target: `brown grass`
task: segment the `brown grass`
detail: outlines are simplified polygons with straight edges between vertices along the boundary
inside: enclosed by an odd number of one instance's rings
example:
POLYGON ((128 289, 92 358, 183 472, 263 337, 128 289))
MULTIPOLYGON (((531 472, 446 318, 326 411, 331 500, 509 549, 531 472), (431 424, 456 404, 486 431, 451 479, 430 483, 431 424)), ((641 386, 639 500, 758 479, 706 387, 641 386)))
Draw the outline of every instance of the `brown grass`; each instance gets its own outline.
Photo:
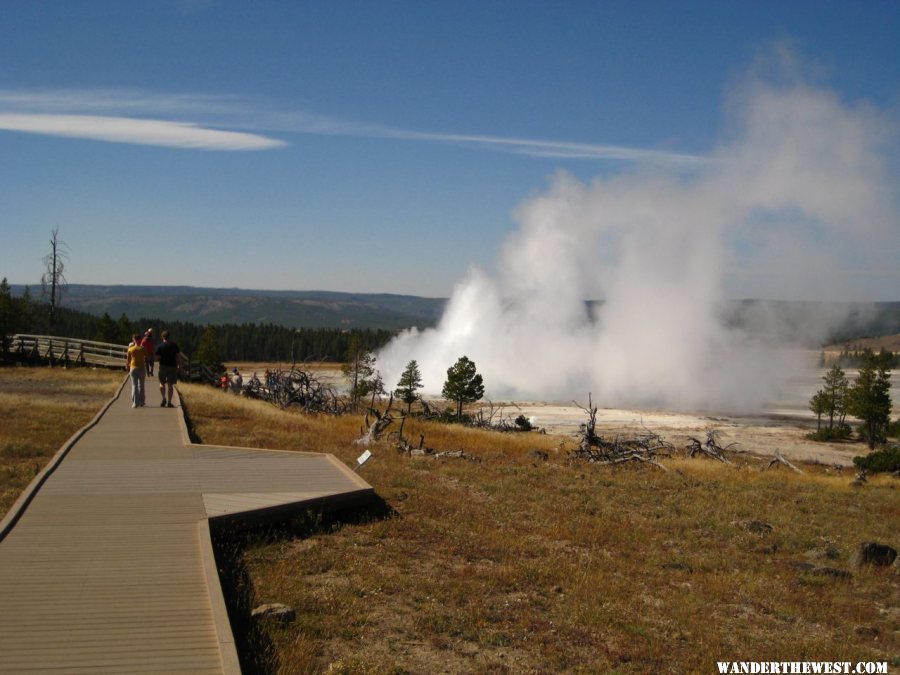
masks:
MULTIPOLYGON (((298 609, 292 625, 264 627, 274 647, 271 662, 281 673, 506 672, 715 672, 715 660, 819 660, 900 662, 900 578, 894 570, 856 569, 851 561, 859 542, 873 540, 899 546, 900 484, 894 477, 877 478, 863 488, 851 487, 852 472, 812 467, 804 477, 782 468, 764 472, 756 464, 734 468, 704 460, 668 459, 669 473, 648 467, 601 468, 567 460, 571 440, 535 434, 501 434, 419 422, 408 426, 405 434, 439 450, 462 449, 480 461, 407 457, 387 447, 373 447, 375 457, 361 472, 394 511, 390 517, 315 529, 308 536, 261 539, 244 552, 257 603, 281 601, 298 609), (849 580, 797 567, 798 562, 851 571, 849 580), (751 519, 771 523, 772 532, 758 535, 742 526, 751 519), (535 448, 550 453, 549 462, 533 458, 535 448)), ((180 386, 197 436, 208 443, 332 452, 351 465, 361 450, 350 442, 359 432, 361 417, 306 417, 204 388, 180 386)))
POLYGON ((72 434, 92 419, 103 405, 111 398, 124 377, 124 372, 99 369, 27 368, 10 368, 0 368, 0 406, 3 422, 0 426, 0 518, 4 515, 34 477, 72 434))

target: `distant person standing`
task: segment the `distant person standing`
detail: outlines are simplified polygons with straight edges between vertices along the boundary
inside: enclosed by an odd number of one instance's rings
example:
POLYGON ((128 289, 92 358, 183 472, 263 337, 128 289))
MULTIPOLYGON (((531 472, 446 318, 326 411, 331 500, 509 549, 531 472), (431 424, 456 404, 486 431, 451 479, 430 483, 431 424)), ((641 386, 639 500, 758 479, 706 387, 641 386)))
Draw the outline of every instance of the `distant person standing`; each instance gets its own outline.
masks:
POLYGON ((128 349, 126 357, 126 367, 129 371, 132 387, 132 408, 143 407, 145 404, 145 368, 146 354, 145 349, 141 345, 139 337, 136 334, 132 336, 132 342, 128 349))
POLYGON ((153 376, 154 370, 155 341, 153 335, 153 328, 148 328, 140 343, 145 350, 146 354, 146 372, 148 376, 153 376))
POLYGON ((162 398, 161 407, 173 407, 172 400, 174 386, 177 382, 177 369, 181 359, 179 346, 174 342, 169 340, 169 331, 162 331, 161 336, 163 341, 156 347, 155 354, 159 360, 158 376, 162 398))

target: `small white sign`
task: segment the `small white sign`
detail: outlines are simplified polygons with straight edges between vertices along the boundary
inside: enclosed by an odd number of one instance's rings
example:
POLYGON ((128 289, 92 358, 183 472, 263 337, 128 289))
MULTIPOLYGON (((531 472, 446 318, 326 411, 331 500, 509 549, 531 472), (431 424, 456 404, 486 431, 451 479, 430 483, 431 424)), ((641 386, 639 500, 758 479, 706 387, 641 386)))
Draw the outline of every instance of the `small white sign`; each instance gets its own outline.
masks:
POLYGON ((371 451, 367 450, 357 458, 358 465, 357 470, 363 466, 371 457, 372 455, 371 451))

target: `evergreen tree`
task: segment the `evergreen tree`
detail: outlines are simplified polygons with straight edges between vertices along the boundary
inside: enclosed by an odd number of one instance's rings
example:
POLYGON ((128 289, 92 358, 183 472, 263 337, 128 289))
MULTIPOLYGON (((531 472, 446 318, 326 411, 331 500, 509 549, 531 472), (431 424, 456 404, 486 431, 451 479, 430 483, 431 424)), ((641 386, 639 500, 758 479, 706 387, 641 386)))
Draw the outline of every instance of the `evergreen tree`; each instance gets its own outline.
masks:
POLYGON ((361 348, 359 342, 353 341, 350 348, 349 361, 342 366, 342 371, 349 383, 349 391, 351 402, 354 408, 358 406, 360 400, 371 392, 375 384, 375 376, 377 372, 375 368, 376 358, 372 353, 361 348))
POLYGON ((821 420, 823 415, 827 413, 828 399, 824 391, 820 388, 809 401, 809 409, 817 416, 817 433, 821 432, 821 420))
POLYGON ((846 411, 847 395, 849 383, 839 364, 834 364, 831 368, 823 377, 825 385, 823 391, 826 401, 825 413, 829 418, 829 431, 833 431, 835 426, 835 418, 837 417, 839 431, 843 427, 846 411))
POLYGON ((26 284, 22 296, 18 301, 18 323, 17 332, 28 333, 32 328, 32 306, 33 304, 30 289, 26 284))
POLYGON ((0 353, 5 354, 9 353, 10 345, 9 338, 18 331, 18 308, 16 303, 11 294, 11 289, 5 277, 0 282, 0 353))
POLYGON ((130 343, 134 332, 132 329, 132 324, 125 313, 123 313, 116 322, 116 342, 122 344, 126 344, 130 343))
POLYGON ((113 321, 108 313, 104 312, 98 321, 94 336, 95 341, 110 343, 116 343, 118 333, 116 323, 113 321))
POLYGON ((476 364, 465 356, 461 356, 456 363, 447 370, 447 379, 443 386, 442 395, 447 399, 457 402, 457 419, 462 420, 462 411, 464 403, 472 403, 481 399, 484 394, 484 389, 482 376, 476 372, 476 364))
POLYGON ((890 372, 889 365, 885 359, 867 350, 863 355, 863 361, 855 382, 848 392, 847 411, 864 422, 861 431, 868 443, 870 449, 874 449, 875 444, 886 441, 886 433, 892 406, 890 395, 890 372))
POLYGON ((224 370, 219 342, 217 336, 216 326, 208 325, 200 339, 196 355, 197 361, 211 369, 215 373, 219 373, 224 370))
POLYGON ((370 408, 374 408, 374 405, 376 397, 380 398, 382 395, 387 393, 384 387, 384 383, 380 371, 376 369, 368 382, 368 389, 371 396, 370 408))
POLYGON ((407 365, 399 379, 395 391, 395 395, 408 405, 407 415, 411 410, 411 406, 418 398, 416 391, 421 388, 422 384, 421 374, 416 360, 411 360, 407 365))

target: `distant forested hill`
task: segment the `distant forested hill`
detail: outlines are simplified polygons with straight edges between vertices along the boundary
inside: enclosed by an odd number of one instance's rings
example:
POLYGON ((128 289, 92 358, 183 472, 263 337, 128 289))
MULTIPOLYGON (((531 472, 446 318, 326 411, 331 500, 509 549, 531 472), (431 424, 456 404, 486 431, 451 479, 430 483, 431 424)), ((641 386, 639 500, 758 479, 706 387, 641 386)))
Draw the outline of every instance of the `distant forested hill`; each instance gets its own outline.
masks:
MULTIPOLYGON (((414 326, 423 328, 435 325, 443 310, 445 299, 386 294, 345 293, 322 291, 280 291, 200 288, 183 286, 112 286, 70 284, 62 301, 65 307, 97 315, 140 317, 156 317, 168 321, 187 321, 199 324, 272 324, 292 328, 346 328, 396 330, 414 326)), ((12 286, 13 295, 21 295, 24 286, 12 286)), ((39 289, 31 288, 33 294, 39 294, 39 289)))
POLYGON ((772 334, 817 347, 823 344, 842 342, 859 338, 892 335, 900 332, 900 302, 846 302, 834 303, 799 301, 742 300, 730 302, 724 316, 727 324, 739 326, 756 334, 772 334), (816 340, 814 345, 809 340, 816 340))
MULTIPOLYGON (((162 321, 191 323, 199 326, 250 324, 310 329, 342 329, 395 331, 410 327, 426 328, 436 324, 446 304, 446 299, 387 294, 346 293, 323 291, 281 291, 201 288, 185 286, 112 286, 71 284, 64 295, 63 307, 97 316, 107 314, 114 319, 121 317, 153 317, 162 321)), ((811 347, 860 338, 900 333, 900 302, 842 303, 754 300, 735 300, 725 304, 721 317, 724 324, 749 330, 754 333, 808 342, 811 347)), ((602 301, 588 301, 588 310, 594 317, 602 314, 602 301)), ((13 296, 22 294, 25 286, 11 286, 13 296)), ((40 298, 39 288, 31 287, 32 297, 40 298)))

